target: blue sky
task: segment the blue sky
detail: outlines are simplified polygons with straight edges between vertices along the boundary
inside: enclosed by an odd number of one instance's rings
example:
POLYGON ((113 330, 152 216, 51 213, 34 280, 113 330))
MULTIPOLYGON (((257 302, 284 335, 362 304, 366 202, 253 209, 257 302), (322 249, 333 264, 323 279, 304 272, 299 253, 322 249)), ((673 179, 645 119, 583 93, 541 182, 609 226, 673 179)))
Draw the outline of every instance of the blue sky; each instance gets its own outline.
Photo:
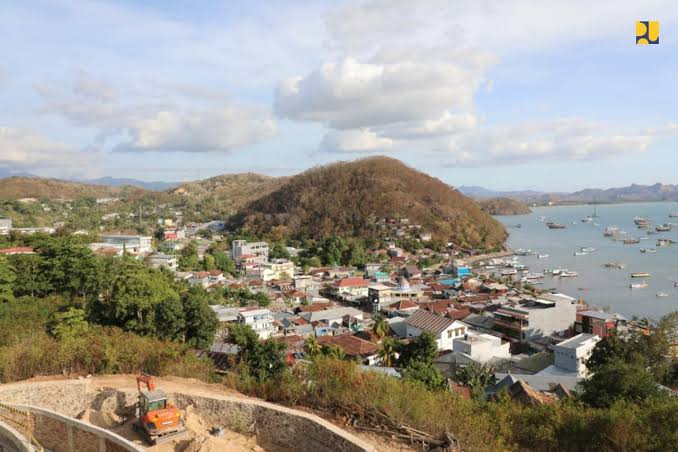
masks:
POLYGON ((315 165, 379 154, 390 155, 454 185, 480 185, 497 189, 569 190, 653 182, 678 183, 678 96, 674 80, 678 70, 678 4, 671 1, 525 1, 488 2, 435 0, 309 1, 116 1, 86 2, 56 0, 7 3, 0 8, 0 104, 0 172, 72 178, 115 177, 176 181, 247 171, 278 175, 293 174, 315 165), (659 46, 635 46, 634 21, 655 18, 661 25, 659 46))

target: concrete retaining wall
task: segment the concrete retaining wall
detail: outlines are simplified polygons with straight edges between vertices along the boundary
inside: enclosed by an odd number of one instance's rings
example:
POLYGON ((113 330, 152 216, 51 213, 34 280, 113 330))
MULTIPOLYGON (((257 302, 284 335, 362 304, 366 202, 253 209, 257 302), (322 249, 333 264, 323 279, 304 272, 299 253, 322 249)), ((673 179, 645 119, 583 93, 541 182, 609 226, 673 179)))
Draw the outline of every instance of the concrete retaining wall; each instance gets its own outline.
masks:
POLYGON ((34 423, 33 434, 43 448, 56 452, 143 452, 145 449, 107 430, 44 408, 27 405, 14 405, 16 408, 27 411, 32 415, 34 423))
POLYGON ((24 436, 9 425, 0 421, 0 451, 13 452, 29 452, 33 450, 31 444, 24 436))
MULTIPOLYGON (((171 400, 182 410, 192 404, 198 415, 215 426, 226 427, 237 432, 256 434, 270 450, 329 451, 349 452, 374 451, 372 446, 355 436, 315 415, 255 399, 228 396, 200 390, 179 393, 167 392, 171 400)), ((42 444, 47 448, 53 448, 57 452, 70 450, 63 448, 66 439, 70 439, 67 426, 71 426, 73 440, 94 445, 93 431, 100 429, 74 419, 66 418, 69 422, 58 422, 57 412, 67 416, 76 416, 87 408, 128 414, 133 411, 133 406, 136 401, 136 390, 90 389, 90 379, 81 379, 0 385, 0 402, 11 404, 37 406, 41 407, 40 419, 36 419, 36 428, 47 435, 51 431, 64 438, 62 444, 42 444), (77 424, 85 424, 89 429, 72 428, 77 424)), ((73 449, 78 451, 83 450, 99 451, 99 449, 73 449)), ((106 449, 118 451, 135 449, 106 449)), ((41 439, 36 432, 36 438, 41 439)))

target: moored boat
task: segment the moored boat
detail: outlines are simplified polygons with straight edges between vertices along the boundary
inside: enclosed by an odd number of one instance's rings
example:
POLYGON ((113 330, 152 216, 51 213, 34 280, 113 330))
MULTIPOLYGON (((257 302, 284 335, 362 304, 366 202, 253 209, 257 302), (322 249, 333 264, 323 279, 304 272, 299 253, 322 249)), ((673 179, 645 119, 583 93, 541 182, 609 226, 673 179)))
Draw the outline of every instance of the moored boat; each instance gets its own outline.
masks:
POLYGON ((670 224, 663 224, 654 228, 658 232, 666 232, 671 231, 672 228, 670 224))
POLYGON ((609 262, 605 264, 604 265, 603 263, 604 267, 609 268, 623 269, 625 267, 624 264, 615 262, 609 262))
POLYGON ((656 295, 657 298, 662 298, 667 297, 670 295, 666 292, 661 291, 663 292, 658 292, 656 295))
POLYGON ((575 271, 562 271, 559 276, 562 278, 565 277, 577 277, 578 275, 579 274, 575 271))
POLYGON ((646 272, 634 272, 630 274, 631 278, 635 278, 650 277, 651 275, 650 273, 646 272))
POLYGON ((640 240, 636 238, 627 238, 623 240, 623 244, 635 244, 640 243, 640 240))
POLYGON ((647 283, 643 281, 642 283, 632 283, 628 286, 632 289, 637 289, 649 287, 647 283))
POLYGON ((642 253, 656 253, 657 250, 653 248, 641 248, 640 251, 642 253))
POLYGON ((589 255, 589 253, 584 251, 575 251, 574 254, 574 256, 584 256, 589 255))
POLYGON ((545 259, 549 257, 549 254, 538 254, 538 258, 541 259, 545 259))
POLYGON ((563 224, 555 222, 548 222, 546 224, 549 229, 565 229, 567 226, 563 224))

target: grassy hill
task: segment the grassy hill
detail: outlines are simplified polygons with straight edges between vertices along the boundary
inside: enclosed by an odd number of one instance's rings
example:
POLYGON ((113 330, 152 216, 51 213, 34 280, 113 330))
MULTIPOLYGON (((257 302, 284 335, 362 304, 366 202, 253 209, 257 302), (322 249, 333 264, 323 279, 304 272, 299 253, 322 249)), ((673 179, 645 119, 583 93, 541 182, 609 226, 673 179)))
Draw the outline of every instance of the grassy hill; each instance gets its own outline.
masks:
POLYGON ((140 195, 147 191, 138 187, 126 186, 117 186, 117 187, 98 185, 36 177, 8 177, 10 178, 0 179, 0 199, 11 200, 25 198, 52 199, 74 199, 86 197, 117 197, 127 195, 140 195))
POLYGON ((283 185, 287 178, 278 178, 252 173, 243 173, 218 176, 203 180, 185 183, 168 191, 174 198, 176 202, 186 206, 186 212, 198 219, 210 220, 216 218, 228 218, 249 203, 260 197, 268 194, 283 185))
POLYGON ((501 198, 481 199, 477 201, 481 207, 482 210, 492 215, 521 215, 531 213, 529 206, 519 201, 513 199, 500 197, 501 198))
POLYGON ((383 157, 373 157, 350 162, 341 162, 312 169, 290 178, 268 194, 251 202, 234 217, 232 224, 254 234, 301 238, 305 237, 318 238, 333 234, 357 237, 377 236, 381 233, 374 223, 381 217, 406 217, 413 223, 422 225, 422 230, 433 234, 435 238, 452 241, 462 246, 473 247, 491 247, 502 243, 506 236, 503 226, 480 209, 476 203, 441 181, 413 169, 394 159, 383 157))

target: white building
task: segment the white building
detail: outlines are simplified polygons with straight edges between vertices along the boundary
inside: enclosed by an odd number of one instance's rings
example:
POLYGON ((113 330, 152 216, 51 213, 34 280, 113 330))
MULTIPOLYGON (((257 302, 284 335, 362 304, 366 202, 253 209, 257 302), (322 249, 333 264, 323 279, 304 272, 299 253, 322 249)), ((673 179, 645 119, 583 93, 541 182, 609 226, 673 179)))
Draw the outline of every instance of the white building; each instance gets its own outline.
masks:
POLYGON ((587 372, 585 363, 590 356, 597 342, 601 340, 600 336, 585 333, 581 333, 554 346, 554 365, 558 368, 571 373, 575 373, 579 376, 586 376, 587 372))
POLYGON ((131 254, 137 255, 149 253, 153 251, 152 246, 152 239, 150 236, 130 235, 101 235, 102 242, 113 248, 125 249, 125 251, 131 254))
POLYGON ((275 330, 273 323, 274 319, 270 310, 266 309, 254 309, 256 310, 242 311, 238 314, 237 320, 239 324, 247 325, 259 335, 260 339, 267 339, 272 335, 275 330))
POLYGON ((407 337, 418 337, 424 332, 432 333, 436 338, 439 351, 446 350, 453 350, 454 339, 463 338, 467 332, 467 327, 464 323, 423 310, 419 310, 415 312, 404 321, 406 328, 406 333, 407 337))
POLYGON ((269 246, 267 242, 253 242, 249 243, 245 240, 235 240, 232 242, 231 253, 231 257, 235 262, 240 262, 242 256, 250 258, 253 263, 263 264, 268 261, 269 253, 269 246))
POLYGON ((174 256, 163 254, 156 254, 148 257, 148 262, 152 267, 157 268, 164 267, 172 271, 176 271, 178 267, 178 259, 174 256))
POLYGON ((12 228, 12 220, 9 218, 0 218, 0 235, 7 235, 12 228))
POLYGON ((306 312, 300 315, 302 318, 311 323, 318 321, 325 321, 331 328, 342 324, 344 317, 348 316, 359 320, 363 320, 364 316, 363 312, 357 309, 350 307, 339 307, 336 308, 318 311, 306 312))
POLYGON ((475 332, 471 330, 467 330, 467 334, 462 337, 455 338, 453 341, 453 351, 462 354, 479 363, 483 364, 488 362, 494 358, 510 359, 510 342, 502 342, 501 338, 487 334, 475 332))
POLYGON ((267 262, 261 265, 261 279, 266 282, 275 279, 281 280, 282 279, 293 279, 295 271, 295 266, 292 261, 285 259, 274 259, 270 262, 267 262))

